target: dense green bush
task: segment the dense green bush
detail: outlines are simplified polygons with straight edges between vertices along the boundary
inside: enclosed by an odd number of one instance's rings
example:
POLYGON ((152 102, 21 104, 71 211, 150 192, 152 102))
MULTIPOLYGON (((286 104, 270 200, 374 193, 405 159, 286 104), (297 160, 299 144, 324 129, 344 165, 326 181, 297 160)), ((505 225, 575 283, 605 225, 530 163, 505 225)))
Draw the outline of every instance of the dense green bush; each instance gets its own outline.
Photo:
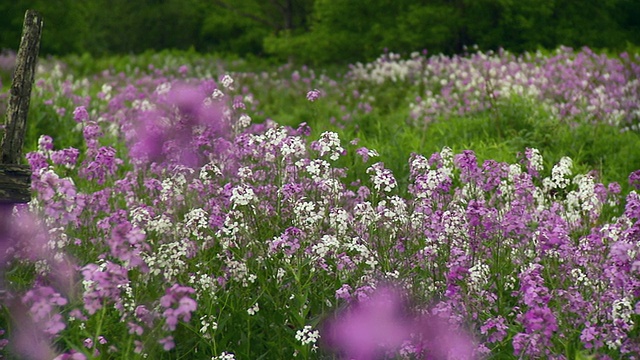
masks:
POLYGON ((526 0, 516 1, 502 0, 366 1, 334 0, 263 1, 255 0, 142 0, 133 2, 126 0, 51 1, 41 0, 22 0, 0 4, 0 48, 17 49, 24 10, 31 8, 41 11, 45 19, 42 53, 59 55, 86 52, 94 55, 141 53, 147 50, 178 49, 228 54, 264 56, 313 64, 344 63, 372 60, 385 49, 404 54, 425 49, 432 53, 463 53, 466 46, 476 45, 482 50, 503 48, 518 53, 528 50, 555 48, 560 45, 619 51, 640 43, 640 27, 637 20, 640 15, 640 2, 632 0, 526 0))

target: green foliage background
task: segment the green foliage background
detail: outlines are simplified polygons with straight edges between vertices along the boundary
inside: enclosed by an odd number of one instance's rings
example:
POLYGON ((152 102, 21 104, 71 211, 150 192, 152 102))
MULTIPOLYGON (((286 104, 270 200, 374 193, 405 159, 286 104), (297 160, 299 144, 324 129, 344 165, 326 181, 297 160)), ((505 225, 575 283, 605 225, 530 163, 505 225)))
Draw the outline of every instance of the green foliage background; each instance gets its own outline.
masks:
POLYGON ((481 50, 504 48, 513 52, 541 49, 553 49, 560 45, 620 51, 640 44, 640 1, 634 0, 377 0, 360 1, 346 0, 25 0, 0 2, 0 48, 17 49, 24 13, 29 8, 40 10, 46 21, 42 44, 42 54, 63 55, 74 53, 87 53, 93 56, 134 53, 164 49, 192 49, 199 52, 266 57, 276 60, 293 60, 310 64, 343 63, 372 60, 385 50, 404 53, 426 49, 431 53, 462 53, 465 46, 477 45, 481 50))

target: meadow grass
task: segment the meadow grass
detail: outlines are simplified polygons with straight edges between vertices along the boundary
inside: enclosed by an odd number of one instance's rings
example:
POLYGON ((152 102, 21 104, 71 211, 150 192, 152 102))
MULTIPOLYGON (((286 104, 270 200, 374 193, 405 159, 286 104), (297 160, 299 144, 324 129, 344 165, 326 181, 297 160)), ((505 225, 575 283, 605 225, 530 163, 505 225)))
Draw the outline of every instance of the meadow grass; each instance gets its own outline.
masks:
POLYGON ((260 69, 240 59, 225 61, 192 53, 168 53, 100 59, 73 57, 43 61, 34 89, 25 148, 33 173, 33 200, 29 205, 3 209, 1 243, 5 298, 0 324, 6 358, 67 359, 106 358, 200 359, 373 358, 427 359, 462 358, 614 358, 639 352, 640 249, 636 239, 640 213, 640 136, 637 130, 638 56, 610 57, 562 48, 552 54, 515 57, 507 53, 471 54, 453 58, 385 55, 371 64, 356 64, 347 69, 316 70, 303 66, 267 64, 260 69))

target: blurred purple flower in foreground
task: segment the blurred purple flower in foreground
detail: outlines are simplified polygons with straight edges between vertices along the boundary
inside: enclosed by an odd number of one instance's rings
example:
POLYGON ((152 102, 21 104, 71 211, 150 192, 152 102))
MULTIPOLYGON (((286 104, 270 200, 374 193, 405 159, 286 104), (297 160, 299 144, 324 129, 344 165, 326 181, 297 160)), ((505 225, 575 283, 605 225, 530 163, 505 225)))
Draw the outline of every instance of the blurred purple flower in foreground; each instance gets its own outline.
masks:
POLYGON ((475 343, 469 335, 453 328, 445 319, 430 314, 412 316, 404 295, 399 291, 391 287, 381 287, 367 298, 356 303, 338 314, 324 326, 322 337, 326 345, 341 355, 343 359, 364 360, 378 359, 403 353, 411 353, 418 359, 476 359, 475 343))
POLYGON ((225 104, 215 94, 211 95, 204 89, 184 84, 173 84, 165 96, 158 95, 158 102, 150 109, 141 111, 137 116, 137 124, 133 135, 134 141, 129 155, 136 159, 145 159, 149 161, 160 161, 169 159, 182 165, 191 166, 202 165, 199 146, 207 139, 223 138, 229 134, 230 129, 228 116, 224 114, 225 104))
POLYGON ((378 290, 368 299, 357 303, 342 313, 338 314, 338 318, 325 329, 328 334, 322 335, 331 347, 341 350, 347 358, 359 360, 372 359, 381 352, 398 348, 402 345, 403 341, 410 336, 412 324, 409 318, 404 314, 403 303, 400 294, 388 288, 378 290))
MULTIPOLYGON (((41 286, 37 281, 45 281, 58 287, 68 293, 71 288, 70 284, 74 282, 71 272, 73 266, 69 259, 62 255, 57 260, 47 245, 47 233, 35 217, 22 205, 15 208, 10 204, 0 204, 0 295, 0 307, 4 307, 10 316, 13 324, 11 335, 8 344, 12 353, 23 359, 43 360, 55 358, 56 354, 51 342, 66 326, 59 311, 59 307, 67 304, 67 300, 51 286, 41 286), (44 259, 51 268, 47 275, 39 274, 36 284, 23 295, 8 287, 4 277, 6 272, 18 261, 29 261, 33 262, 44 259)), ((5 340, 2 345, 8 345, 5 340)))

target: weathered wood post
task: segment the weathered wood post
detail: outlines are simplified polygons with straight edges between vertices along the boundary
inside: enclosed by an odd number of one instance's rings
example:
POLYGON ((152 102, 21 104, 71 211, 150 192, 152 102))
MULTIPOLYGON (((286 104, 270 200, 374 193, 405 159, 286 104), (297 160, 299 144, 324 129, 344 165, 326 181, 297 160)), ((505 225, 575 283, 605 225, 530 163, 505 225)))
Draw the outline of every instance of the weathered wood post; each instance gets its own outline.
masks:
POLYGON ((43 19, 37 11, 26 10, 21 41, 17 55, 6 115, 5 130, 1 145, 0 170, 0 203, 8 204, 29 202, 31 197, 30 184, 31 174, 29 165, 21 165, 22 151, 26 130, 26 123, 30 102, 31 90, 34 79, 43 25, 43 19))

